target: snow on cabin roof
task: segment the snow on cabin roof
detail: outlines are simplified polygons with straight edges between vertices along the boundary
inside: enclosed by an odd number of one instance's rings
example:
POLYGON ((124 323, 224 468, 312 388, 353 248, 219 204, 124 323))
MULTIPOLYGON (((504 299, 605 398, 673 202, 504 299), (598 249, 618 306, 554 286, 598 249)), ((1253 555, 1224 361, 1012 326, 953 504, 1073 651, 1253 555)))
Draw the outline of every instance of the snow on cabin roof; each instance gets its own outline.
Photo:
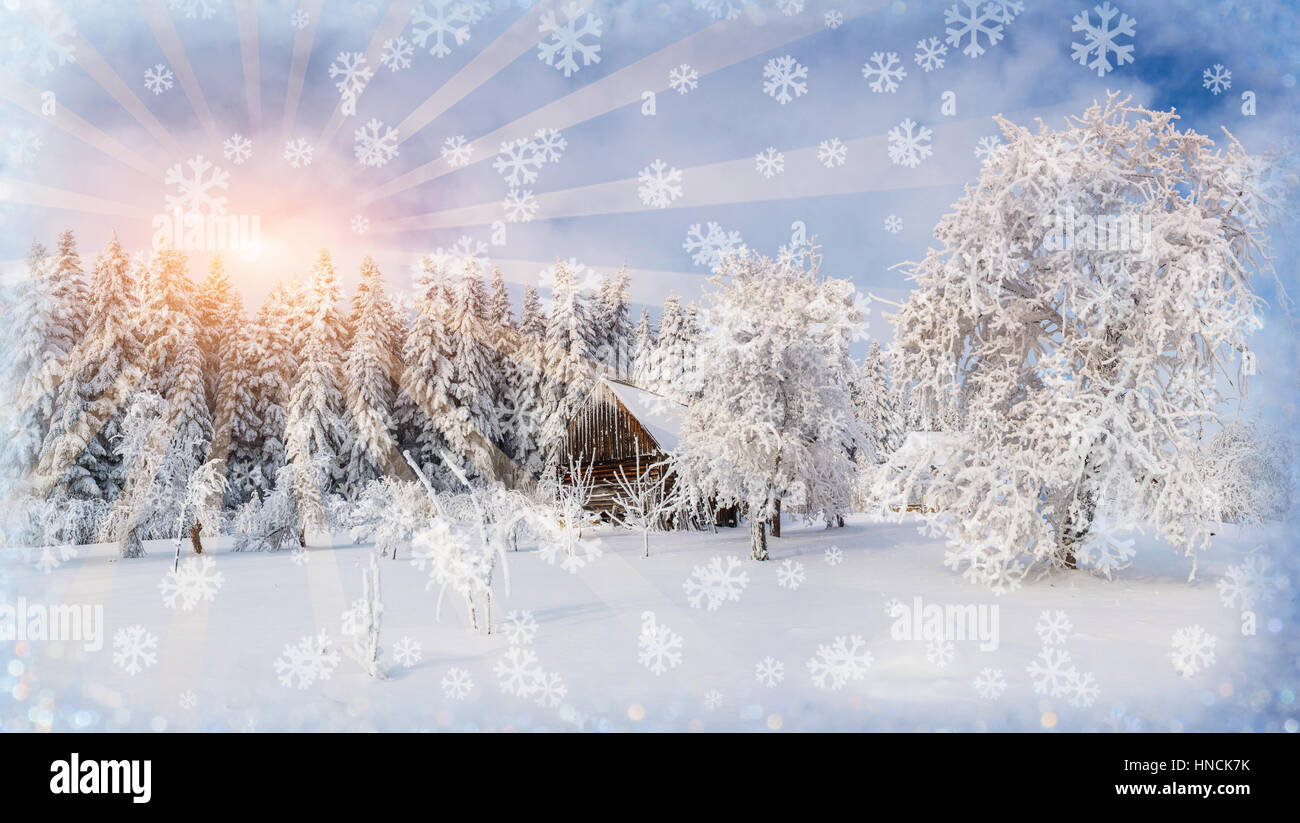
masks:
POLYGON ((654 393, 611 378, 602 377, 601 382, 612 392, 631 415, 638 420, 666 454, 675 450, 680 439, 681 417, 685 409, 683 405, 654 393))
POLYGON ((963 437, 958 433, 935 431, 913 431, 908 433, 903 443, 890 457, 888 462, 895 466, 914 465, 918 459, 927 459, 932 466, 942 466, 959 447, 963 437))

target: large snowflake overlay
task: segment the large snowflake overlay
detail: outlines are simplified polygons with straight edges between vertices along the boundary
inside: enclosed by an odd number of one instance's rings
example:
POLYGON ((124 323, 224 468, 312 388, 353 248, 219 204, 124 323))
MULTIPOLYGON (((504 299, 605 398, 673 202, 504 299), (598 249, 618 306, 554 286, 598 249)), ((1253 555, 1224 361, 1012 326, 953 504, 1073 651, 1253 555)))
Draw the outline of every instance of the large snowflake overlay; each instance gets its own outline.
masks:
POLYGON ((697 71, 688 64, 683 64, 669 71, 669 86, 683 96, 698 87, 699 75, 697 71))
POLYGON ((144 87, 156 95, 173 87, 173 73, 165 64, 157 64, 151 68, 146 70, 144 74, 144 87))
POLYGON ((974 680, 972 684, 980 698, 987 700, 995 700, 1003 694, 1007 687, 1007 683, 1001 669, 987 667, 982 669, 980 673, 974 680))
POLYGON ((133 676, 146 668, 153 666, 157 661, 157 636, 151 633, 142 625, 136 624, 116 631, 113 638, 113 661, 128 674, 133 676))
POLYGON ((474 152, 474 148, 463 135, 446 138, 440 150, 441 157, 446 160, 451 167, 456 168, 462 167, 468 164, 474 152))
POLYGON ((1086 541, 1077 554, 1077 560, 1080 565, 1092 568, 1096 573, 1103 574, 1107 579, 1111 579, 1114 572, 1122 570, 1129 566, 1135 554, 1134 545, 1135 541, 1131 538, 1122 538, 1110 530, 1095 528, 1090 531, 1086 541))
POLYGON ((1002 12, 998 4, 981 0, 961 0, 945 12, 946 38, 947 43, 954 48, 960 48, 968 57, 977 58, 987 50, 980 42, 981 34, 991 48, 1003 38, 1002 12))
POLYGON ((380 63, 394 73, 410 67, 414 49, 413 45, 404 37, 397 37, 393 39, 385 40, 383 44, 383 50, 380 57, 380 63))
POLYGON ((996 135, 980 137, 974 149, 974 154, 976 158, 980 160, 983 165, 987 165, 993 158, 1001 146, 1000 145, 1000 138, 996 135))
POLYGON ((539 204, 531 190, 521 190, 511 188, 502 204, 504 209, 507 222, 528 222, 532 220, 539 208, 539 204))
POLYGON ((758 683, 768 688, 774 688, 784 679, 785 675, 784 671, 785 667, 784 662, 777 660, 771 656, 767 656, 755 666, 755 676, 758 683))
POLYGON ((1134 43, 1119 44, 1118 38, 1122 36, 1133 37, 1135 33, 1135 20, 1112 6, 1108 1, 1092 9, 1099 15, 1097 25, 1091 23, 1091 14, 1086 8, 1073 17, 1072 32, 1084 32, 1084 43, 1072 43, 1072 59, 1089 68, 1096 70, 1098 77, 1103 77, 1118 66, 1133 62, 1134 43), (1112 28, 1111 21, 1118 15, 1119 19, 1112 28), (1113 64, 1110 58, 1112 52, 1116 58, 1113 64))
POLYGON ((223 153, 225 158, 231 161, 236 165, 241 165, 252 157, 252 141, 238 133, 234 133, 231 137, 223 142, 223 153))
POLYGON ((62 65, 75 63, 75 46, 71 41, 75 33, 72 22, 68 15, 52 4, 38 3, 33 5, 34 18, 17 27, 21 30, 12 33, 15 43, 20 45, 27 65, 38 72, 42 78, 62 65))
POLYGON ((1203 87, 1209 90, 1216 96, 1226 90, 1231 88, 1232 72, 1221 64, 1216 64, 1203 70, 1202 76, 1203 80, 1203 87))
POLYGON ((928 661, 940 668, 946 668, 955 658, 955 646, 953 642, 942 638, 938 638, 927 643, 925 653, 928 661))
POLYGON ((638 662, 647 667, 653 673, 658 675, 681 664, 683 640, 681 636, 663 624, 653 624, 643 628, 638 638, 638 662))
POLYGON ((1222 602, 1225 607, 1249 610, 1272 599, 1274 595, 1285 588, 1287 582, 1281 575, 1273 573, 1271 560, 1262 554, 1254 553, 1247 557, 1243 563, 1229 566, 1224 575, 1216 584, 1222 602))
POLYGON ((172 609, 179 607, 184 611, 192 610, 200 601, 213 601, 224 582, 224 574, 215 571, 215 561, 211 556, 205 556, 186 558, 177 570, 169 571, 158 585, 165 607, 172 609))
POLYGON ((870 81, 869 86, 874 93, 895 93, 898 89, 900 81, 906 77, 907 73, 896 52, 890 52, 886 53, 877 51, 872 54, 868 62, 863 66, 862 73, 864 78, 870 81))
POLYGON ((527 139, 520 139, 515 141, 502 143, 497 157, 492 165, 503 177, 509 186, 514 187, 533 182, 537 179, 538 170, 545 162, 535 142, 527 139))
POLYGON ((1067 695, 1069 686, 1078 676, 1078 670, 1071 664, 1071 656, 1067 650, 1046 647, 1041 649, 1037 659, 1031 662, 1026 669, 1032 680, 1033 691, 1038 694, 1047 694, 1053 698, 1067 695))
POLYGON ((911 118, 907 118, 887 133, 888 143, 888 155, 895 164, 911 168, 915 167, 932 154, 932 147, 930 143, 932 132, 928 127, 919 127, 911 118))
POLYGON ((682 172, 674 167, 669 167, 662 159, 656 159, 638 174, 638 195, 642 204, 655 208, 666 208, 683 194, 682 179, 682 172))
POLYGON ((836 637, 832 643, 819 645, 815 656, 807 662, 807 667, 814 684, 819 688, 835 690, 841 689, 851 680, 862 680, 873 661, 873 655, 865 649, 865 640, 859 635, 836 637))
POLYGON ((1041 612, 1035 627, 1041 641, 1046 645, 1063 645, 1068 638, 1073 628, 1072 624, 1064 610, 1046 610, 1041 612))
POLYGON ((356 104, 360 95, 373 74, 373 70, 368 67, 366 58, 362 52, 341 52, 328 69, 329 78, 337 78, 335 85, 341 96, 341 113, 345 116, 353 116, 356 112, 356 104))
POLYGON ((511 610, 506 615, 499 629, 505 634, 508 645, 528 645, 532 643, 539 628, 538 624, 531 610, 511 610))
POLYGON ((806 580, 806 576, 804 564, 792 559, 784 559, 777 569, 777 578, 779 587, 797 590, 806 580))
POLYGON ((1214 650, 1217 640, 1213 635, 1209 635, 1200 625, 1192 625, 1174 631, 1171 641, 1172 649, 1169 656, 1177 673, 1186 678, 1191 677, 1215 663, 1215 654, 1214 650))
POLYGON ((398 155, 398 132, 390 127, 386 127, 382 121, 372 118, 362 127, 355 130, 354 135, 355 140, 354 154, 362 166, 381 167, 398 155))
POLYGON ((287 142, 283 156, 292 168, 298 168, 308 166, 312 163, 313 148, 305 138, 298 138, 287 142))
POLYGON ((17 167, 22 167, 31 163, 36 157, 43 143, 31 129, 9 129, 6 150, 10 163, 17 167))
POLYGON ((444 58, 452 52, 447 37, 451 38, 457 46, 464 44, 470 37, 470 7, 462 0, 426 0, 412 10, 412 41, 421 48, 428 48, 430 54, 437 58, 444 58))
POLYGON ((498 680, 498 685, 503 693, 523 697, 531 697, 539 688, 543 673, 539 665, 536 653, 520 646, 510 646, 504 655, 494 666, 493 670, 498 680))
POLYGON ((837 546, 832 546, 824 551, 824 561, 827 565, 834 566, 840 565, 844 559, 843 551, 837 546))
POLYGON ((533 135, 532 146, 542 163, 554 163, 560 160, 567 146, 567 141, 563 136, 561 132, 555 129, 539 128, 533 135))
POLYGON ((824 15, 824 22, 827 27, 832 30, 836 29, 843 24, 844 20, 842 12, 835 10, 831 10, 824 15))
POLYGON ((738 570, 744 561, 734 556, 712 558, 706 565, 695 566, 690 577, 682 584, 690 605, 694 608, 704 607, 709 611, 716 611, 725 601, 738 601, 749 581, 748 573, 738 570))
POLYGON ((168 0, 168 4, 173 10, 182 11, 186 18, 208 20, 215 16, 218 8, 221 4, 221 0, 168 0))
POLYGON ((440 681, 444 694, 448 699, 457 701, 462 700, 470 694, 475 686, 467 670, 457 667, 451 667, 440 681))
POLYGON ((539 22, 539 32, 551 38, 539 43, 538 59, 562 72, 566 78, 579 71, 581 67, 599 63, 601 46, 594 42, 587 42, 584 38, 600 39, 602 33, 603 19, 577 3, 571 2, 562 8, 566 21, 562 26, 557 20, 555 12, 551 10, 544 12, 539 22), (574 55, 582 57, 582 66, 578 65, 574 55))
POLYGON ((767 149, 758 153, 755 157, 755 168, 758 173, 769 179, 783 171, 785 158, 783 153, 778 152, 774 147, 768 147, 767 149))
POLYGON ((535 703, 546 708, 557 708, 567 693, 567 688, 559 674, 551 672, 542 672, 536 681, 535 696, 535 703))
POLYGON ((943 68, 945 63, 944 59, 948 51, 947 47, 936 37, 918 40, 914 60, 923 71, 928 72, 943 68))
POLYGON ((827 168, 834 168, 845 164, 847 156, 847 146, 837 138, 820 142, 818 150, 818 160, 827 168))
POLYGON ((229 188, 229 174, 199 154, 185 162, 192 174, 187 176, 181 163, 176 164, 169 168, 164 178, 164 185, 177 187, 178 194, 165 196, 166 208, 169 212, 179 208, 187 215, 211 216, 226 214, 226 196, 217 194, 219 190, 223 191, 229 188))
POLYGON ((296 644, 287 644, 281 655, 273 664, 282 686, 306 689, 318 680, 329 680, 340 659, 338 651, 332 648, 332 642, 327 632, 322 631, 316 636, 306 635, 296 644))
POLYGON ((763 91, 783 105, 807 92, 807 68, 797 62, 793 56, 786 55, 781 57, 769 59, 763 68, 763 91))
POLYGON ((712 269, 720 263, 722 256, 745 248, 739 231, 725 231, 719 223, 709 221, 702 232, 700 224, 694 224, 690 226, 683 244, 683 249, 692 254, 692 262, 696 265, 702 265, 712 269))

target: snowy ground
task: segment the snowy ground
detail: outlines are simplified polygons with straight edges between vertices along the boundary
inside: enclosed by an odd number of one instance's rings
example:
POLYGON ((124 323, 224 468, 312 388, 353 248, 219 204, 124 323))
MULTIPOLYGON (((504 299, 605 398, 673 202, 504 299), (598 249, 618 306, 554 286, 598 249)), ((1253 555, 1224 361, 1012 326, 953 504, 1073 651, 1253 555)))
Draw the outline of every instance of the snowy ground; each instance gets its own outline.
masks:
POLYGON ((1222 605, 1214 582, 1253 545, 1278 536, 1262 531, 1222 534, 1202 560, 1196 583, 1186 582, 1191 562, 1148 540, 1135 565, 1110 582, 1078 571, 1031 580, 1019 591, 997 598, 942 567, 943 544, 918 535, 915 524, 877 524, 854 518, 844 530, 787 524, 784 538, 773 540, 773 563, 748 561, 748 530, 653 535, 650 558, 641 558, 639 536, 600 531, 604 556, 573 574, 543 561, 530 545, 509 556, 510 594, 498 601, 493 635, 471 633, 460 600, 448 595, 438 622, 425 576, 405 558, 382 560, 384 680, 371 680, 346 653, 329 678, 303 688, 281 685, 275 665, 288 646, 323 630, 341 647, 341 616, 360 594, 365 545, 311 546, 306 564, 285 553, 231 553, 224 539, 209 554, 224 579, 214 598, 187 611, 166 608, 158 585, 171 567, 171 543, 155 542, 144 559, 120 561, 107 546, 83 548, 80 556, 46 573, 11 551, 0 568, 0 603, 103 604, 103 649, 87 652, 79 642, 0 642, 0 721, 5 729, 276 730, 807 730, 1218 729, 1214 705, 1231 697, 1236 675, 1283 627, 1263 614, 1256 637, 1241 635, 1239 611, 1222 605), (924 642, 892 638, 887 603, 894 598, 910 608, 918 596, 926 606, 997 606, 997 650, 980 651, 978 639, 956 640, 946 666, 924 642), (684 585, 695 567, 728 555, 740 559, 749 583, 714 611, 691 607, 684 585), (1029 667, 1045 648, 1069 653, 1068 667, 1094 678, 1097 698, 1036 693, 1029 667), (858 635, 872 658, 869 667, 842 666, 849 679, 838 688, 819 688, 808 665, 822 647, 858 635), (1188 679, 1177 674, 1170 658, 1172 634, 1194 624, 1217 637, 1214 663, 1188 679), (681 662, 657 675, 638 659, 638 641, 647 616, 681 637, 681 662), (551 689, 562 683, 565 694, 506 694, 495 669, 532 652, 551 689), (156 662, 131 675, 114 658, 113 635, 136 624, 157 637, 156 662), (529 611, 538 625, 534 639, 515 651, 500 625, 508 610, 529 611), (1036 628, 1043 610, 1063 610, 1072 628, 1062 642, 1045 644, 1036 628), (1002 670, 1006 691, 993 699, 982 699, 973 683, 985 668, 1002 670), (755 668, 768 657, 784 665, 784 678, 770 688, 758 682, 755 668), (474 685, 461 700, 446 691, 451 669, 463 669, 474 685), (795 589, 780 585, 784 560, 802 565, 805 578, 795 589), (421 658, 408 667, 394 662, 394 649, 418 642, 421 658), (841 564, 826 562, 833 546, 843 554, 841 564))

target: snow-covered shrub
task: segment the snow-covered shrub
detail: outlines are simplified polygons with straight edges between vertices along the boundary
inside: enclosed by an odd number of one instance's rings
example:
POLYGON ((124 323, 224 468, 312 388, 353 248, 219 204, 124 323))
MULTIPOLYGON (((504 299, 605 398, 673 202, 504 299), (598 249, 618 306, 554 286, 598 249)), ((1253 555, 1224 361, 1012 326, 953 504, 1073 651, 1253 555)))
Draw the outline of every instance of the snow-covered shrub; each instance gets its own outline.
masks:
POLYGON ((1233 422, 1220 429, 1201 447, 1198 461, 1205 483, 1209 515, 1225 522, 1253 523, 1284 518, 1290 504, 1291 484, 1289 473, 1294 453, 1290 441, 1282 432, 1245 423, 1233 422))
POLYGON ((298 548, 301 544, 303 526, 298 515, 297 500, 293 487, 293 466, 285 465, 277 472, 275 486, 270 492, 261 497, 256 497, 236 509, 232 525, 235 536, 234 551, 269 551, 298 548))
MULTIPOLYGON (((418 482, 385 477, 371 482, 365 486, 351 510, 349 529, 352 540, 356 542, 373 542, 381 556, 397 558, 400 549, 410 545, 415 533, 427 521, 439 515, 433 500, 418 482)), ((443 501, 446 496, 439 496, 439 502, 443 501)))

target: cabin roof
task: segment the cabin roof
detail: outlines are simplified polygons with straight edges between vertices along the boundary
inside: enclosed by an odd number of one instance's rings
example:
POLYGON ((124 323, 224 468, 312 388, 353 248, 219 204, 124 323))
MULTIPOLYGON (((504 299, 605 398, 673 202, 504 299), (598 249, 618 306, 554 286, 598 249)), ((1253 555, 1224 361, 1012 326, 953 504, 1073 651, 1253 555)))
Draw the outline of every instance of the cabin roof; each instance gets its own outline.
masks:
POLYGON ((685 406, 655 393, 609 377, 602 377, 601 381, 615 396, 619 402, 642 426, 663 452, 670 453, 676 449, 680 440, 681 422, 685 406))
POLYGON ((916 464, 921 459, 927 460, 931 466, 943 466, 962 443, 962 436, 958 433, 935 431, 913 431, 908 433, 902 445, 889 457, 888 464, 898 467, 916 464))

